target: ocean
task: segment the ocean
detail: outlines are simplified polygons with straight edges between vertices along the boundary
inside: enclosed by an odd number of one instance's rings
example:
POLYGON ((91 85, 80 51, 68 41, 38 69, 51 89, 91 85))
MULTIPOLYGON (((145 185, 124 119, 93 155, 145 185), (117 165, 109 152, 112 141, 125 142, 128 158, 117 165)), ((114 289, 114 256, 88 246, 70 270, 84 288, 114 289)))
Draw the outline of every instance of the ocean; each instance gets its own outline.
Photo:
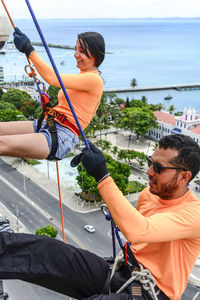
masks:
MULTIPOLYGON (((74 46, 78 33, 86 31, 99 31, 105 38, 107 54, 103 63, 100 67, 105 84, 105 88, 125 88, 130 86, 131 79, 135 78, 139 86, 151 86, 184 83, 198 83, 200 79, 200 40, 199 36, 200 28, 200 19, 183 19, 176 18, 172 19, 40 19, 39 23, 47 43, 74 46)), ((188 106, 195 107, 198 113, 200 113, 200 90, 179 92, 173 91, 151 92, 135 93, 134 99, 141 98, 143 95, 147 97, 149 103, 155 103, 160 102, 165 104, 166 108, 173 103, 177 111, 181 111, 188 106), (165 102, 164 97, 170 93, 173 97, 172 100, 165 102)), ((9 51, 5 56, 1 54, 0 61, 0 66, 4 67, 5 80, 20 80, 24 72, 23 68, 27 63, 25 56, 16 51, 9 51)), ((77 70, 72 50, 49 48, 60 73, 77 73, 77 70)), ((36 42, 41 41, 32 19, 23 20, 15 19, 14 24, 27 34, 32 41, 36 42)), ((40 55, 49 63, 49 60, 43 47, 36 47, 40 55)))

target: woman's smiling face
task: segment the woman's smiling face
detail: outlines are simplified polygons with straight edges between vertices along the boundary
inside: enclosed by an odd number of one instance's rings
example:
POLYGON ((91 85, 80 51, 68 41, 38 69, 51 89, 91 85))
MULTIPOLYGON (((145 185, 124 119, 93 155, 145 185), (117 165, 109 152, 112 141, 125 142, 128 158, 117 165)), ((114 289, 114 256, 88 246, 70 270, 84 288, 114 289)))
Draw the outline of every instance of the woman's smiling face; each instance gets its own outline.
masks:
POLYGON ((77 62, 77 68, 79 68, 81 72, 82 71, 87 71, 96 69, 95 63, 95 59, 94 58, 90 53, 88 49, 87 50, 89 54, 90 57, 87 56, 84 52, 79 41, 77 40, 75 48, 75 51, 74 56, 77 62))

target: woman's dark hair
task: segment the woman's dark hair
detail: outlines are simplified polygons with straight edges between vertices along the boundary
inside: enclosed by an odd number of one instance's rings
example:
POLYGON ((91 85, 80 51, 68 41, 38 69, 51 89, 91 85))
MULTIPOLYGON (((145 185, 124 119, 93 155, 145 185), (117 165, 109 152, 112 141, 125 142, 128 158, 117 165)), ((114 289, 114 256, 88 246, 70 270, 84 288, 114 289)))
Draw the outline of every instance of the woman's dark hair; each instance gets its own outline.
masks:
POLYGON ((169 135, 164 137, 160 139, 159 144, 159 148, 169 149, 168 148, 174 149, 178 151, 178 155, 169 162, 177 167, 181 167, 186 169, 190 171, 192 174, 190 181, 197 175, 200 170, 200 147, 191 137, 184 135, 180 134, 177 134, 173 135, 169 135))
POLYGON ((103 61, 105 56, 105 44, 104 39, 102 35, 96 32, 83 32, 85 33, 78 34, 78 40, 80 44, 83 51, 87 57, 91 57, 89 56, 88 49, 93 57, 94 57, 95 61, 95 66, 98 68, 103 61))

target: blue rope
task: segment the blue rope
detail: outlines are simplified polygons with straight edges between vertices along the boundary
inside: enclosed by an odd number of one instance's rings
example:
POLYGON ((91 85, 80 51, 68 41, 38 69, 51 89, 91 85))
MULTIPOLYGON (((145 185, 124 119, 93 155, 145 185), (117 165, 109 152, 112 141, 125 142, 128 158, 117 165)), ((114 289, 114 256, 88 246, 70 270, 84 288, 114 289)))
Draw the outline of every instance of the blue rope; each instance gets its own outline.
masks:
POLYGON ((36 27, 41 39, 47 53, 53 68, 57 77, 64 94, 69 106, 74 118, 79 129, 80 133, 87 148, 90 149, 90 148, 80 124, 75 112, 68 95, 66 90, 59 73, 55 64, 52 56, 49 50, 48 46, 41 30, 38 22, 35 16, 31 6, 29 2, 29 0, 25 0, 31 15, 36 27))
POLYGON ((124 247, 119 234, 119 229, 115 224, 110 213, 111 212, 108 212, 105 217, 107 218, 105 219, 111 222, 112 237, 113 251, 113 256, 115 259, 116 255, 116 251, 115 240, 115 235, 116 235, 120 248, 123 250, 124 247))
POLYGON ((117 257, 116 256, 116 250, 115 239, 115 235, 114 226, 111 220, 111 227, 112 237, 113 251, 113 258, 117 257))

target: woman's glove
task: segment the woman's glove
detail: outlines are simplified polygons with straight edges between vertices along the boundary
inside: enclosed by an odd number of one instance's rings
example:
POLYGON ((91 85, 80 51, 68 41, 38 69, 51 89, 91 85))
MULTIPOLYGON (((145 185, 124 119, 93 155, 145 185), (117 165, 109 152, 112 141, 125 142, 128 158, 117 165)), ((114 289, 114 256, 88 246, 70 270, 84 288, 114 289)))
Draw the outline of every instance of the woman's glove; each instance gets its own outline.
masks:
POLYGON ((94 177, 97 182, 97 184, 99 183, 105 178, 110 175, 106 165, 106 161, 104 156, 102 152, 95 146, 89 141, 88 141, 90 149, 86 148, 83 149, 81 153, 74 157, 71 162, 71 167, 76 167, 82 160, 82 163, 86 170, 88 174, 94 177))
POLYGON ((16 47, 20 52, 25 53, 27 57, 29 57, 31 53, 35 50, 31 43, 29 38, 22 32, 16 27, 15 26, 15 30, 13 34, 14 38, 14 43, 16 47))

